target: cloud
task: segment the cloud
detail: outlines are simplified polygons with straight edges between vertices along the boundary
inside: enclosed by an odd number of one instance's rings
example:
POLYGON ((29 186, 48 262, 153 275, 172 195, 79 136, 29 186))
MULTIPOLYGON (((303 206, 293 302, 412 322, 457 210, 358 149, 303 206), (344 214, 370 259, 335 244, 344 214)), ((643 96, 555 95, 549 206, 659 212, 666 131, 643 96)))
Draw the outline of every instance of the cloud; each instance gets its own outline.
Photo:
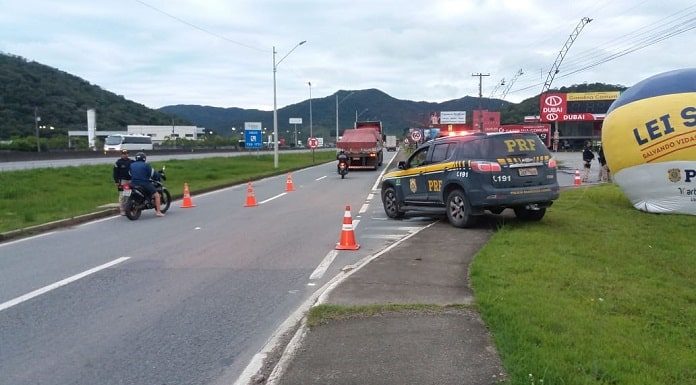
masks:
POLYGON ((142 0, 93 2, 84 0, 48 2, 30 0, 4 3, 0 21, 0 50, 64 70, 127 98, 154 108, 172 104, 202 104, 230 107, 273 109, 273 46, 280 61, 299 41, 308 40, 280 63, 276 74, 278 106, 293 104, 308 98, 308 81, 312 81, 314 98, 330 95, 340 89, 378 88, 399 99, 441 101, 478 94, 478 79, 472 73, 489 73, 483 80, 485 97, 503 77, 509 81, 519 69, 525 70, 506 98, 516 102, 538 93, 549 70, 568 37, 583 16, 593 17, 566 56, 553 83, 554 87, 593 81, 629 85, 657 73, 694 64, 696 56, 691 47, 696 29, 573 75, 575 71, 655 37, 662 28, 695 25, 696 6, 688 0, 645 1, 577 2, 565 4, 547 0, 346 1, 208 0, 142 0))

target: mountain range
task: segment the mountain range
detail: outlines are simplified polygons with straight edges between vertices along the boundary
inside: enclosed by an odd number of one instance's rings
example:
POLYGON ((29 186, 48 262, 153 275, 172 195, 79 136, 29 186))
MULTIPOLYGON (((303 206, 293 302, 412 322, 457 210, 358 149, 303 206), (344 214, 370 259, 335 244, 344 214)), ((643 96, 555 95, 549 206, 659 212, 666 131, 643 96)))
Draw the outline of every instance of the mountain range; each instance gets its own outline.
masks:
MULTIPOLYGON (((97 126, 99 130, 126 130, 126 125, 195 125, 225 136, 232 135, 232 127, 242 131, 245 122, 259 122, 270 130, 273 126, 273 111, 193 105, 174 105, 151 109, 63 71, 13 55, 0 53, 0 139, 33 135, 35 127, 35 116, 41 116, 41 124, 55 127, 55 134, 67 134, 67 130, 86 130, 86 110, 93 108, 97 110, 97 126)), ((338 121, 339 135, 344 129, 352 127, 355 120, 381 120, 387 134, 401 135, 410 127, 420 127, 426 125, 431 112, 450 111, 465 111, 470 118, 472 110, 480 108, 501 112, 503 123, 521 123, 525 115, 538 114, 538 95, 515 104, 502 100, 468 96, 439 103, 397 99, 377 89, 340 90, 330 96, 308 100, 277 109, 279 132, 292 132, 296 127, 288 122, 290 118, 301 118, 303 123, 297 126, 299 138, 306 138, 310 133, 310 105, 313 136, 331 138, 336 136, 336 103, 338 102, 338 121)), ((623 90, 624 86, 595 83, 560 88, 560 92, 581 92, 623 90)))

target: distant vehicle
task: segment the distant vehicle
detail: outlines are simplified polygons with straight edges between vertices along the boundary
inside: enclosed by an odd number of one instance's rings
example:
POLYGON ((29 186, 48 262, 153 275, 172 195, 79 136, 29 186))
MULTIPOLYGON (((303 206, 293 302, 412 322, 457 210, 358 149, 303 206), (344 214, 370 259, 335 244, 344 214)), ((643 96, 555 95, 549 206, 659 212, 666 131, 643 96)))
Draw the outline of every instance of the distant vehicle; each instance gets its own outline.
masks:
POLYGON ((388 218, 401 218, 409 211, 439 214, 444 212, 454 227, 471 227, 477 218, 487 210, 498 215, 506 208, 513 209, 518 219, 529 221, 540 221, 548 208, 559 195, 559 186, 557 180, 557 164, 538 135, 531 133, 506 133, 494 134, 474 133, 469 135, 438 138, 422 145, 405 161, 399 161, 398 170, 385 175, 382 182, 382 201, 388 218))
POLYGON ((396 136, 391 135, 387 135, 389 136, 386 136, 385 146, 387 150, 388 151, 396 151, 397 147, 397 140, 396 136))
POLYGON ((118 135, 110 135, 105 139, 104 152, 115 152, 123 150, 136 151, 153 150, 152 138, 146 135, 124 134, 120 134, 118 135))
POLYGON ((382 125, 380 121, 366 121, 355 123, 354 129, 346 129, 337 144, 337 148, 344 150, 349 159, 349 169, 371 169, 376 170, 382 165, 383 159, 383 144, 382 125))

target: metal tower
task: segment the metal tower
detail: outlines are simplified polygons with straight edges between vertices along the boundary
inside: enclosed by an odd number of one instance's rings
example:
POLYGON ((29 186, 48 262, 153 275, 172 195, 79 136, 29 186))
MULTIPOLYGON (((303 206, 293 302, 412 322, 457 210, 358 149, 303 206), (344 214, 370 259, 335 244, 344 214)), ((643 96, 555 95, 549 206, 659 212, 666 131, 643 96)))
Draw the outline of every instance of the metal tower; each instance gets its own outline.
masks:
POLYGON ((575 40, 586 24, 587 24, 593 20, 587 17, 583 17, 580 22, 576 27, 567 40, 558 55, 547 76, 546 80, 542 89, 541 94, 547 92, 550 88, 555 75, 559 72, 559 68, 565 56, 575 40))

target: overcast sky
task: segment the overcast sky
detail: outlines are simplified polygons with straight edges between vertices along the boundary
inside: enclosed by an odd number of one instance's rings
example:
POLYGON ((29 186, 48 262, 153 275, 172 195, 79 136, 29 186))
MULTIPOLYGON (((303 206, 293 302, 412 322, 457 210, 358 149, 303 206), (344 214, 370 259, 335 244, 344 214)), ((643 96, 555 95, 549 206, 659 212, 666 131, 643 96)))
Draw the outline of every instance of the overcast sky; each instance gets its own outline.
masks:
POLYGON ((573 1, 529 0, 468 1, 414 0, 326 0, 322 1, 236 0, 0 0, 0 51, 52 66, 153 109, 172 104, 193 104, 273 110, 273 45, 279 62, 299 41, 307 41, 277 65, 277 94, 278 108, 308 99, 310 91, 315 98, 331 95, 338 90, 377 88, 398 99, 437 102, 478 94, 479 79, 474 73, 491 74, 483 79, 483 95, 488 97, 503 77, 508 82, 496 92, 499 96, 520 68, 525 73, 513 83, 505 99, 515 103, 539 93, 554 61, 583 16, 591 18, 566 56, 552 85, 558 87, 587 82, 600 82, 630 86, 645 78, 669 70, 696 66, 696 3, 692 0, 577 0, 573 1))

